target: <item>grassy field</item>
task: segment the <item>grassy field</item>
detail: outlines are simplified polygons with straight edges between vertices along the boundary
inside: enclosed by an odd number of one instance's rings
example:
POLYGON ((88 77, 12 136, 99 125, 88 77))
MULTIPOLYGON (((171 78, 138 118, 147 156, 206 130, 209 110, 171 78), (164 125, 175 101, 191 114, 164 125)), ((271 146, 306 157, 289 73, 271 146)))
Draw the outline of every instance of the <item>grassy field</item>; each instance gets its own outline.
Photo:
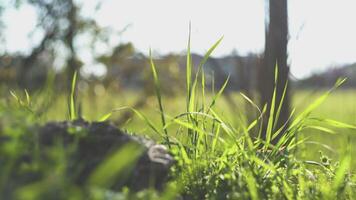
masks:
MULTIPOLYGON (((332 119, 351 124, 356 125, 356 104, 355 100, 356 96, 356 90, 336 90, 326 99, 324 103, 319 106, 313 113, 315 117, 332 119)), ((319 145, 312 144, 308 144, 307 148, 315 153, 312 154, 304 154, 306 156, 316 159, 318 151, 322 150, 335 160, 338 160, 337 156, 342 148, 346 144, 348 139, 350 139, 352 144, 356 144, 356 131, 352 129, 334 128, 335 132, 330 134, 322 131, 308 130, 303 132, 304 135, 310 137, 309 141, 316 141, 322 144, 325 144, 331 147, 334 151, 327 150, 319 145)), ((294 97, 294 105, 297 110, 302 110, 313 100, 320 96, 323 93, 319 91, 297 91, 294 97)), ((352 156, 356 155, 356 149, 352 148, 352 156)), ((353 165, 354 167, 356 163, 356 160, 352 159, 353 165)))
MULTIPOLYGON (((249 138, 243 134, 257 115, 256 109, 238 93, 230 94, 235 104, 228 103, 223 94, 216 102, 214 106, 215 113, 203 112, 220 121, 220 129, 212 128, 212 121, 202 118, 195 118, 199 123, 189 127, 189 120, 174 121, 167 129, 170 139, 195 146, 195 151, 182 151, 181 147, 170 149, 180 161, 180 165, 172 173, 175 178, 170 184, 167 190, 173 194, 172 199, 176 195, 182 194, 188 198, 197 199, 203 198, 212 199, 258 199, 262 198, 279 199, 332 199, 339 195, 346 199, 352 199, 353 191, 353 179, 347 172, 353 169, 356 163, 352 158, 356 151, 350 147, 356 143, 355 129, 344 124, 312 122, 312 125, 319 128, 309 128, 294 131, 307 140, 298 146, 297 151, 293 151, 293 144, 288 142, 284 145, 291 145, 289 160, 285 167, 281 166, 282 158, 277 154, 267 155, 267 157, 259 157, 256 149, 258 145, 248 146, 249 138), (191 143, 188 129, 198 134, 201 129, 211 133, 207 142, 191 143), (237 134, 232 137, 240 141, 236 148, 229 134, 237 134), (177 175, 181 168, 190 168, 189 172, 177 175), (301 163, 302 160, 315 163, 310 165, 301 163), (341 173, 337 166, 343 166, 341 173), (224 142, 220 143, 216 138, 220 138, 224 142), (235 154, 237 158, 230 158, 235 154), (331 184, 324 184, 327 180, 331 184), (245 162, 248 166, 241 164, 245 162)), ((44 93, 27 97, 23 91, 17 91, 14 98, 10 93, 1 100, 1 125, 3 133, 23 131, 37 123, 43 124, 48 121, 68 119, 68 106, 67 95, 56 95, 50 101, 44 93), (43 111, 40 118, 32 119, 30 109, 43 111), (13 127, 20 123, 21 127, 13 127)), ((131 91, 117 93, 113 92, 105 92, 93 96, 82 92, 78 94, 77 102, 80 102, 83 117, 88 120, 95 121, 115 109, 131 105, 142 97, 131 91)), ((356 94, 354 90, 340 90, 333 92, 310 113, 309 118, 331 119, 355 125, 356 107, 354 100, 356 94)), ((162 130, 160 136, 152 130, 147 122, 138 115, 134 115, 120 127, 130 132, 150 137, 160 142, 164 142, 163 137, 164 133, 161 121, 161 113, 155 96, 146 98, 146 104, 136 111, 147 117, 158 130, 162 130)), ((293 95, 293 106, 296 110, 295 118, 321 97, 326 91, 298 90, 293 95)), ((174 97, 161 96, 162 103, 168 124, 170 119, 182 113, 186 113, 186 97, 182 95, 174 97)), ((169 198, 150 191, 137 196, 125 193, 117 193, 126 199, 133 199, 140 198, 144 199, 169 198)), ((24 187, 15 191, 23 199, 31 199, 41 198, 40 194, 33 194, 24 187)), ((109 119, 114 123, 128 109, 123 109, 111 114, 109 119)), ((215 98, 207 93, 204 97, 207 105, 215 98)), ((79 196, 75 193, 75 199, 82 199, 81 192, 79 196)), ((203 105, 203 100, 199 98, 197 105, 203 105)), ((97 199, 109 199, 99 195, 97 199)), ((2 173, 2 181, 7 180, 2 173)), ((255 134, 250 130, 251 135, 255 134)), ((64 190, 65 194, 69 191, 64 190)))
MULTIPOLYGON (((80 94, 79 100, 82 104, 83 116, 89 120, 96 120, 113 109, 127 106, 131 106, 142 97, 132 91, 124 91, 119 93, 111 92, 106 92, 94 97, 87 94, 80 94)), ((312 112, 311 116, 336 120, 350 124, 356 124, 356 90, 339 90, 333 91, 321 105, 312 112)), ((331 147, 333 151, 326 149, 321 146, 314 143, 306 144, 310 152, 306 155, 308 158, 316 160, 320 157, 319 150, 323 151, 334 160, 338 159, 337 155, 350 137, 353 143, 356 143, 356 131, 352 129, 333 127, 334 133, 331 133, 319 130, 311 129, 304 130, 302 134, 308 137, 308 140, 318 142, 331 147)), ((238 127, 245 116, 249 116, 245 112, 252 112, 250 121, 256 116, 256 110, 244 100, 240 94, 236 92, 232 95, 236 105, 229 104, 223 96, 217 103, 218 113, 227 121, 234 126, 238 127)), ((294 92, 292 100, 292 108, 296 108, 296 113, 300 112, 322 95, 326 91, 320 90, 300 90, 294 92)), ((63 120, 67 119, 67 96, 62 96, 57 98, 54 104, 45 115, 44 121, 53 120, 63 120)), ((162 99, 166 114, 173 117, 181 113, 185 112, 185 95, 173 97, 163 96, 162 99)), ((132 114, 132 118, 125 123, 120 127, 132 132, 155 137, 153 131, 147 126, 142 126, 142 119, 132 114)), ((152 96, 147 99, 147 103, 138 110, 144 114, 158 126, 160 126, 160 115, 155 96, 152 96)), ((124 110, 112 115, 111 120, 114 121, 118 118, 125 112, 129 112, 129 110, 124 110)), ((176 131, 173 127, 170 133, 174 135, 176 131)), ((356 155, 356 149, 352 149, 354 153, 351 155, 356 155)), ((356 166, 356 160, 353 160, 353 166, 356 166)))
MULTIPOLYGON (((320 151, 335 163, 341 159, 349 140, 351 140, 351 145, 356 144, 355 129, 332 127, 324 124, 323 127, 330 128, 331 127, 334 132, 311 129, 304 129, 300 134, 309 138, 298 150, 297 157, 304 160, 320 162, 320 151)), ((130 106, 140 98, 140 95, 130 91, 120 93, 106 92, 91 97, 88 93, 79 93, 77 101, 81 103, 82 114, 86 119, 95 121, 99 119, 107 113, 116 108, 121 108, 125 106, 130 106)), ((330 94, 322 104, 312 112, 311 116, 327 119, 332 119, 351 124, 355 124, 356 108, 356 104, 354 101, 356 91, 350 90, 338 90, 330 94)), ((251 105, 238 93, 233 93, 232 96, 236 104, 232 105, 227 102, 223 95, 217 102, 215 106, 217 115, 227 124, 229 124, 237 130, 243 126, 247 126, 254 119, 249 119, 245 116, 257 116, 251 105), (247 114, 251 112, 254 114, 247 114)), ((49 107, 44 112, 41 118, 34 122, 26 117, 24 118, 29 120, 27 126, 31 126, 32 123, 44 123, 48 121, 59 120, 59 121, 68 119, 67 96, 57 96, 49 102, 49 107)), ((296 113, 300 113, 321 96, 326 91, 296 91, 293 96, 293 107, 297 109, 296 113)), ((154 138, 159 141, 164 142, 149 127, 147 123, 141 118, 134 114, 121 128, 139 134, 148 136, 154 138)), ((11 129, 11 126, 6 126, 7 123, 12 124, 17 122, 11 122, 8 120, 24 117, 22 112, 17 113, 16 110, 25 110, 22 106, 18 106, 16 101, 10 94, 2 100, 3 105, 10 106, 11 110, 2 108, 2 112, 1 123, 3 127, 11 129)), ((186 100, 184 96, 170 97, 163 96, 162 101, 167 117, 172 117, 185 112, 186 108, 185 106, 186 100)), ((147 99, 145 105, 137 110, 143 114, 152 121, 153 124, 161 129, 160 114, 155 95, 147 99)), ((41 108, 43 104, 47 104, 46 97, 42 94, 31 98, 33 110, 41 108)), ((168 132, 172 138, 179 137, 177 134, 178 129, 185 126, 176 124, 169 127, 168 132)), ((128 110, 123 110, 113 114, 110 118, 113 122, 128 110)), ((18 98, 26 99, 25 94, 20 95, 20 92, 16 92, 18 98)), ((214 96, 206 95, 206 101, 211 101, 214 96)), ((207 186, 198 184, 194 187, 214 187, 211 185, 207 186)), ((201 167, 211 168, 205 162, 201 167)), ((186 135, 178 140, 185 141, 186 135)), ((356 153, 353 148, 350 157, 356 153)), ((352 165, 356 164, 355 161, 351 159, 352 165)), ((190 180, 192 184, 197 180, 190 180)), ((226 135, 220 137, 229 138, 226 135)), ((215 196, 212 193, 211 199, 215 196)), ((185 184, 190 185, 182 180, 185 184)), ((262 195, 258 193, 254 195, 262 195)))
MULTIPOLYGON (((161 93, 155 66, 151 63, 155 86, 155 95, 141 95, 132 91, 102 91, 97 93, 80 91, 75 95, 74 88, 76 82, 74 77, 71 95, 64 95, 56 92, 50 87, 38 93, 30 94, 25 91, 5 91, 0 103, 0 190, 0 199, 133 199, 317 199, 355 199, 356 189, 356 179, 353 174, 355 163, 353 156, 356 152, 352 147, 356 142, 356 116, 355 91, 338 89, 342 81, 337 82, 333 90, 303 91, 294 91, 292 98, 292 107, 295 108, 288 127, 277 129, 275 116, 264 116, 266 109, 279 111, 279 102, 273 102, 264 109, 257 107, 250 98, 239 93, 232 93, 228 96, 224 95, 224 86, 212 93, 205 90, 205 79, 201 63, 197 75, 193 74, 189 55, 187 60, 186 91, 174 97, 168 97, 161 93), (81 117, 90 121, 110 121, 129 133, 149 137, 166 146, 177 162, 170 172, 170 180, 162 191, 157 191, 152 188, 139 192, 131 191, 125 187, 114 191, 111 178, 115 177, 119 179, 131 169, 121 167, 127 162, 136 162, 128 154, 128 149, 116 151, 106 157, 102 164, 89 175, 89 182, 78 184, 69 174, 75 174, 76 170, 70 171, 70 159, 76 151, 77 142, 88 135, 83 130, 72 127, 68 132, 76 138, 69 148, 64 148, 64 140, 59 139, 48 149, 42 151, 36 131, 39 125, 55 120, 75 120, 81 117), (259 137, 262 118, 268 119, 265 140, 259 137), (283 135, 275 145, 271 142, 277 135, 283 135), (23 163, 24 154, 29 161, 23 163), (107 171, 115 171, 108 177, 107 171), (39 159, 44 155, 46 160, 39 159)), ((219 41, 207 52, 206 59, 219 41)))

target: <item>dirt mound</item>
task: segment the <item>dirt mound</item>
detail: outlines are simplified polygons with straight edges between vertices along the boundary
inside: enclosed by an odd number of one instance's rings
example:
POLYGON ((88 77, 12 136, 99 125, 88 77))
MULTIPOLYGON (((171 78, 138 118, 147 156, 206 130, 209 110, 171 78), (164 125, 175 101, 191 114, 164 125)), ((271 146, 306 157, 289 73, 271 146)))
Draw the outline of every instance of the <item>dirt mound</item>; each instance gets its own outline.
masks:
POLYGON ((83 166, 79 173, 77 180, 79 184, 86 182, 88 177, 91 173, 105 158, 125 145, 129 143, 133 144, 142 149, 141 155, 136 162, 131 170, 127 172, 128 176, 124 182, 122 179, 114 181, 118 184, 113 184, 116 188, 124 185, 134 190, 139 190, 152 186, 158 189, 162 188, 162 186, 166 181, 168 174, 170 168, 174 162, 172 156, 167 152, 166 148, 162 145, 155 144, 152 140, 137 136, 133 136, 125 133, 109 123, 105 122, 94 122, 90 123, 83 120, 79 120, 71 122, 54 122, 48 123, 39 130, 39 143, 43 146, 50 146, 61 140, 64 145, 71 144, 77 140, 77 148, 73 158, 75 162, 83 166), (83 134, 78 140, 75 134, 83 134))
MULTIPOLYGON (((38 149, 40 153, 37 157, 32 152, 24 153, 17 166, 19 166, 25 163, 31 164, 40 158, 42 162, 53 162, 49 156, 49 152, 59 146, 70 152, 66 160, 66 173, 77 185, 84 186, 90 182, 90 178, 99 166, 116 153, 129 144, 135 149, 140 149, 138 156, 130 166, 125 168, 124 173, 117 177, 111 177, 111 181, 110 188, 116 190, 126 186, 135 191, 151 187, 158 189, 162 189, 168 178, 170 167, 174 164, 174 160, 165 147, 145 138, 128 134, 124 132, 107 122, 89 122, 82 120, 75 120, 77 121, 49 122, 35 131, 30 143, 38 149)), ((19 181, 25 184, 34 181, 39 178, 36 174, 26 175, 26 181, 19 181)), ((128 161, 124 159, 114 161, 119 165, 128 161)), ((8 138, 0 143, 2 143, 12 139, 8 138)), ((126 154, 126 158, 132 156, 126 154)), ((130 152, 125 153, 130 155, 130 152)))

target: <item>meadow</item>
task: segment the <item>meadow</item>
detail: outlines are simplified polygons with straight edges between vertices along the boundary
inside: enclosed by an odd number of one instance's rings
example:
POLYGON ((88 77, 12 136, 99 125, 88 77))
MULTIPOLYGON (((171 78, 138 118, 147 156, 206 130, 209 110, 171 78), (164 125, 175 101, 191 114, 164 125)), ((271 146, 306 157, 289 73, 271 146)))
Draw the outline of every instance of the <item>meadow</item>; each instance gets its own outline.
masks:
MULTIPOLYGON (((210 91, 205 88, 205 79, 203 69, 204 59, 198 68, 198 72, 194 73, 188 56, 187 63, 186 90, 174 97, 161 94, 159 78, 154 64, 151 59, 151 66, 156 95, 148 96, 132 91, 115 91, 99 89, 94 93, 83 90, 76 90, 77 76, 73 77, 71 94, 56 93, 49 83, 41 92, 31 93, 21 90, 3 90, 4 96, 0 102, 0 123, 2 140, 0 164, 0 194, 2 198, 29 199, 192 199, 354 199, 356 190, 355 179, 353 175, 355 161, 352 158, 356 151, 352 147, 355 142, 355 121, 356 107, 354 102, 355 90, 341 90, 344 79, 338 80, 333 88, 322 90, 310 90, 294 91, 292 98, 292 114, 286 127, 275 129, 277 116, 265 116, 266 109, 280 111, 280 103, 273 100, 271 104, 260 109, 255 102, 243 93, 230 92, 228 98, 224 92, 227 82, 220 88, 210 91), (125 149, 107 157, 102 164, 89 178, 89 182, 79 186, 68 174, 76 173, 67 170, 70 164, 68 160, 75 150, 63 148, 61 139, 47 152, 41 152, 36 137, 35 129, 49 121, 77 120, 80 118, 90 121, 109 121, 128 133, 148 137, 166 146, 177 162, 170 172, 170 179, 162 192, 151 188, 138 192, 125 187, 112 191, 112 177, 120 178, 123 173, 123 163, 134 162, 129 156, 135 151, 125 149), (266 140, 261 138, 261 122, 264 117, 268 119, 268 126, 266 132, 266 140), (23 163, 20 158, 24 155, 34 156, 32 161, 23 163), (145 103, 138 108, 133 105, 143 98, 145 103), (270 142, 281 133, 282 137, 275 143, 270 142), (123 121, 117 119, 128 113, 128 117, 123 121), (43 154, 47 156, 45 161, 37 158, 43 154), (34 174, 39 178, 28 182, 34 174), (116 172, 108 177, 107 170, 116 172)), ((85 136, 82 130, 73 129, 69 132, 80 139, 85 136)), ((206 57, 213 51, 213 47, 206 57)))
MULTIPOLYGON (((356 131, 348 128, 333 127, 331 132, 321 130, 311 129, 303 130, 302 134, 309 138, 307 144, 309 152, 305 156, 316 161, 320 156, 319 151, 322 151, 334 160, 338 159, 338 154, 347 141, 350 136, 352 144, 356 143, 356 131), (331 149, 324 148, 323 145, 328 145, 331 149), (321 143, 319 145, 313 142, 321 143)), ((79 98, 82 103, 83 116, 89 120, 97 120, 105 114, 116 108, 129 107, 140 98, 143 97, 133 91, 123 91, 118 93, 106 91, 94 96, 90 96, 86 93, 79 94, 79 98)), ((320 118, 324 118, 331 119, 350 124, 356 124, 356 91, 351 89, 341 89, 334 90, 310 115, 320 118)), ((217 102, 216 108, 220 108, 216 111, 234 126, 238 127, 245 116, 249 116, 251 122, 257 114, 256 109, 252 106, 243 98, 239 92, 233 92, 232 96, 237 105, 230 105, 223 95, 217 102)), ((327 90, 323 89, 313 89, 308 90, 299 90, 293 91, 292 98, 292 109, 296 108, 296 113, 301 112, 310 104, 323 94, 327 90)), ((53 120, 61 121, 67 119, 67 96, 56 97, 54 104, 45 114, 44 121, 53 120)), ((175 116, 185 112, 185 95, 172 96, 163 96, 162 101, 167 115, 171 116, 175 116)), ((131 118, 120 127, 131 132, 144 135, 148 135, 153 138, 156 136, 148 126, 142 126, 143 120, 134 114, 131 118)), ((154 122, 153 123, 160 127, 160 112, 154 95, 147 99, 146 105, 138 110, 154 122)), ((112 122, 126 111, 122 110, 112 116, 112 122)), ((356 149, 352 149, 353 151, 352 155, 356 155, 356 149)), ((175 134, 176 130, 172 129, 170 133, 175 134)), ((353 166, 356 166, 356 160, 353 159, 353 166)))

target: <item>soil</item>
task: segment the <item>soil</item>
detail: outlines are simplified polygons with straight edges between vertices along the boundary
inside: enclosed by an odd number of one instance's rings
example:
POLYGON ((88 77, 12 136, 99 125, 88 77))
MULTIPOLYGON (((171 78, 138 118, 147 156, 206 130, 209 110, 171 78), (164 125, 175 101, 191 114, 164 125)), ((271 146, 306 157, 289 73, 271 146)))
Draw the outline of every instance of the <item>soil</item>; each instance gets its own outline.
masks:
MULTIPOLYGON (((107 158, 126 144, 131 143, 142 149, 142 153, 130 169, 127 170, 125 178, 119 177, 114 180, 111 189, 117 190, 125 186, 134 191, 142 190, 146 188, 153 187, 159 190, 163 188, 164 185, 167 181, 170 168, 174 164, 174 160, 165 147, 143 137, 135 136, 125 133, 108 122, 89 122, 82 120, 74 121, 50 122, 39 128, 37 132, 34 141, 42 153, 60 143, 64 148, 68 149, 75 145, 74 151, 71 155, 68 162, 67 167, 68 176, 72 177, 78 185, 84 185, 88 183, 88 179, 94 170, 107 158)), ((34 158, 31 156, 24 156, 20 161, 31 163, 34 158)), ((45 163, 48 159, 48 155, 41 153, 40 157, 45 163)))

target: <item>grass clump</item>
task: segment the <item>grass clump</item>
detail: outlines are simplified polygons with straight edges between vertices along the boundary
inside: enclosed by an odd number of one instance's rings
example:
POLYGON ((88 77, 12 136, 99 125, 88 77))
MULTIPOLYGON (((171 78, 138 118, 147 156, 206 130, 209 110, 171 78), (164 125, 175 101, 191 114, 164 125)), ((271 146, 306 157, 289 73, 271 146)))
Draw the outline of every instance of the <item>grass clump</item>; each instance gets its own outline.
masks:
MULTIPOLYGON (((173 172, 175 179, 173 181, 183 197, 187 199, 336 199, 352 199, 355 192, 354 178, 351 173, 351 142, 347 143, 341 151, 340 161, 333 162, 323 154, 317 161, 305 160, 299 158, 300 151, 298 147, 303 146, 307 138, 297 138, 300 132, 307 129, 316 129, 328 132, 332 130, 326 127, 335 127, 355 130, 355 126, 328 119, 318 120, 325 123, 316 125, 311 114, 330 94, 346 80, 340 79, 333 88, 327 91, 296 116, 294 110, 288 120, 290 125, 276 130, 275 127, 287 87, 283 91, 281 102, 275 102, 276 86, 272 96, 272 105, 268 105, 262 109, 258 108, 248 97, 242 94, 244 98, 258 109, 260 117, 248 124, 240 124, 238 128, 230 124, 219 115, 219 109, 214 106, 222 93, 229 79, 212 98, 210 103, 206 104, 205 89, 205 82, 203 66, 208 57, 221 41, 221 38, 213 45, 197 68, 194 81, 192 81, 193 68, 190 53, 190 38, 188 43, 186 83, 187 87, 186 95, 187 99, 186 105, 187 111, 174 117, 166 117, 171 119, 162 125, 166 128, 174 124, 179 126, 176 136, 170 136, 174 144, 172 150, 177 156, 179 163, 173 172), (277 111, 276 117, 268 115, 268 124, 266 142, 260 138, 260 134, 256 137, 252 137, 254 128, 261 123, 268 106, 271 114, 277 111), (199 77, 201 81, 202 96, 197 95, 198 81, 199 77), (280 135, 281 139, 274 145, 270 141, 280 135)), ((277 69, 274 76, 277 84, 278 72, 277 69)), ((262 127, 257 128, 259 134, 262 127)))

